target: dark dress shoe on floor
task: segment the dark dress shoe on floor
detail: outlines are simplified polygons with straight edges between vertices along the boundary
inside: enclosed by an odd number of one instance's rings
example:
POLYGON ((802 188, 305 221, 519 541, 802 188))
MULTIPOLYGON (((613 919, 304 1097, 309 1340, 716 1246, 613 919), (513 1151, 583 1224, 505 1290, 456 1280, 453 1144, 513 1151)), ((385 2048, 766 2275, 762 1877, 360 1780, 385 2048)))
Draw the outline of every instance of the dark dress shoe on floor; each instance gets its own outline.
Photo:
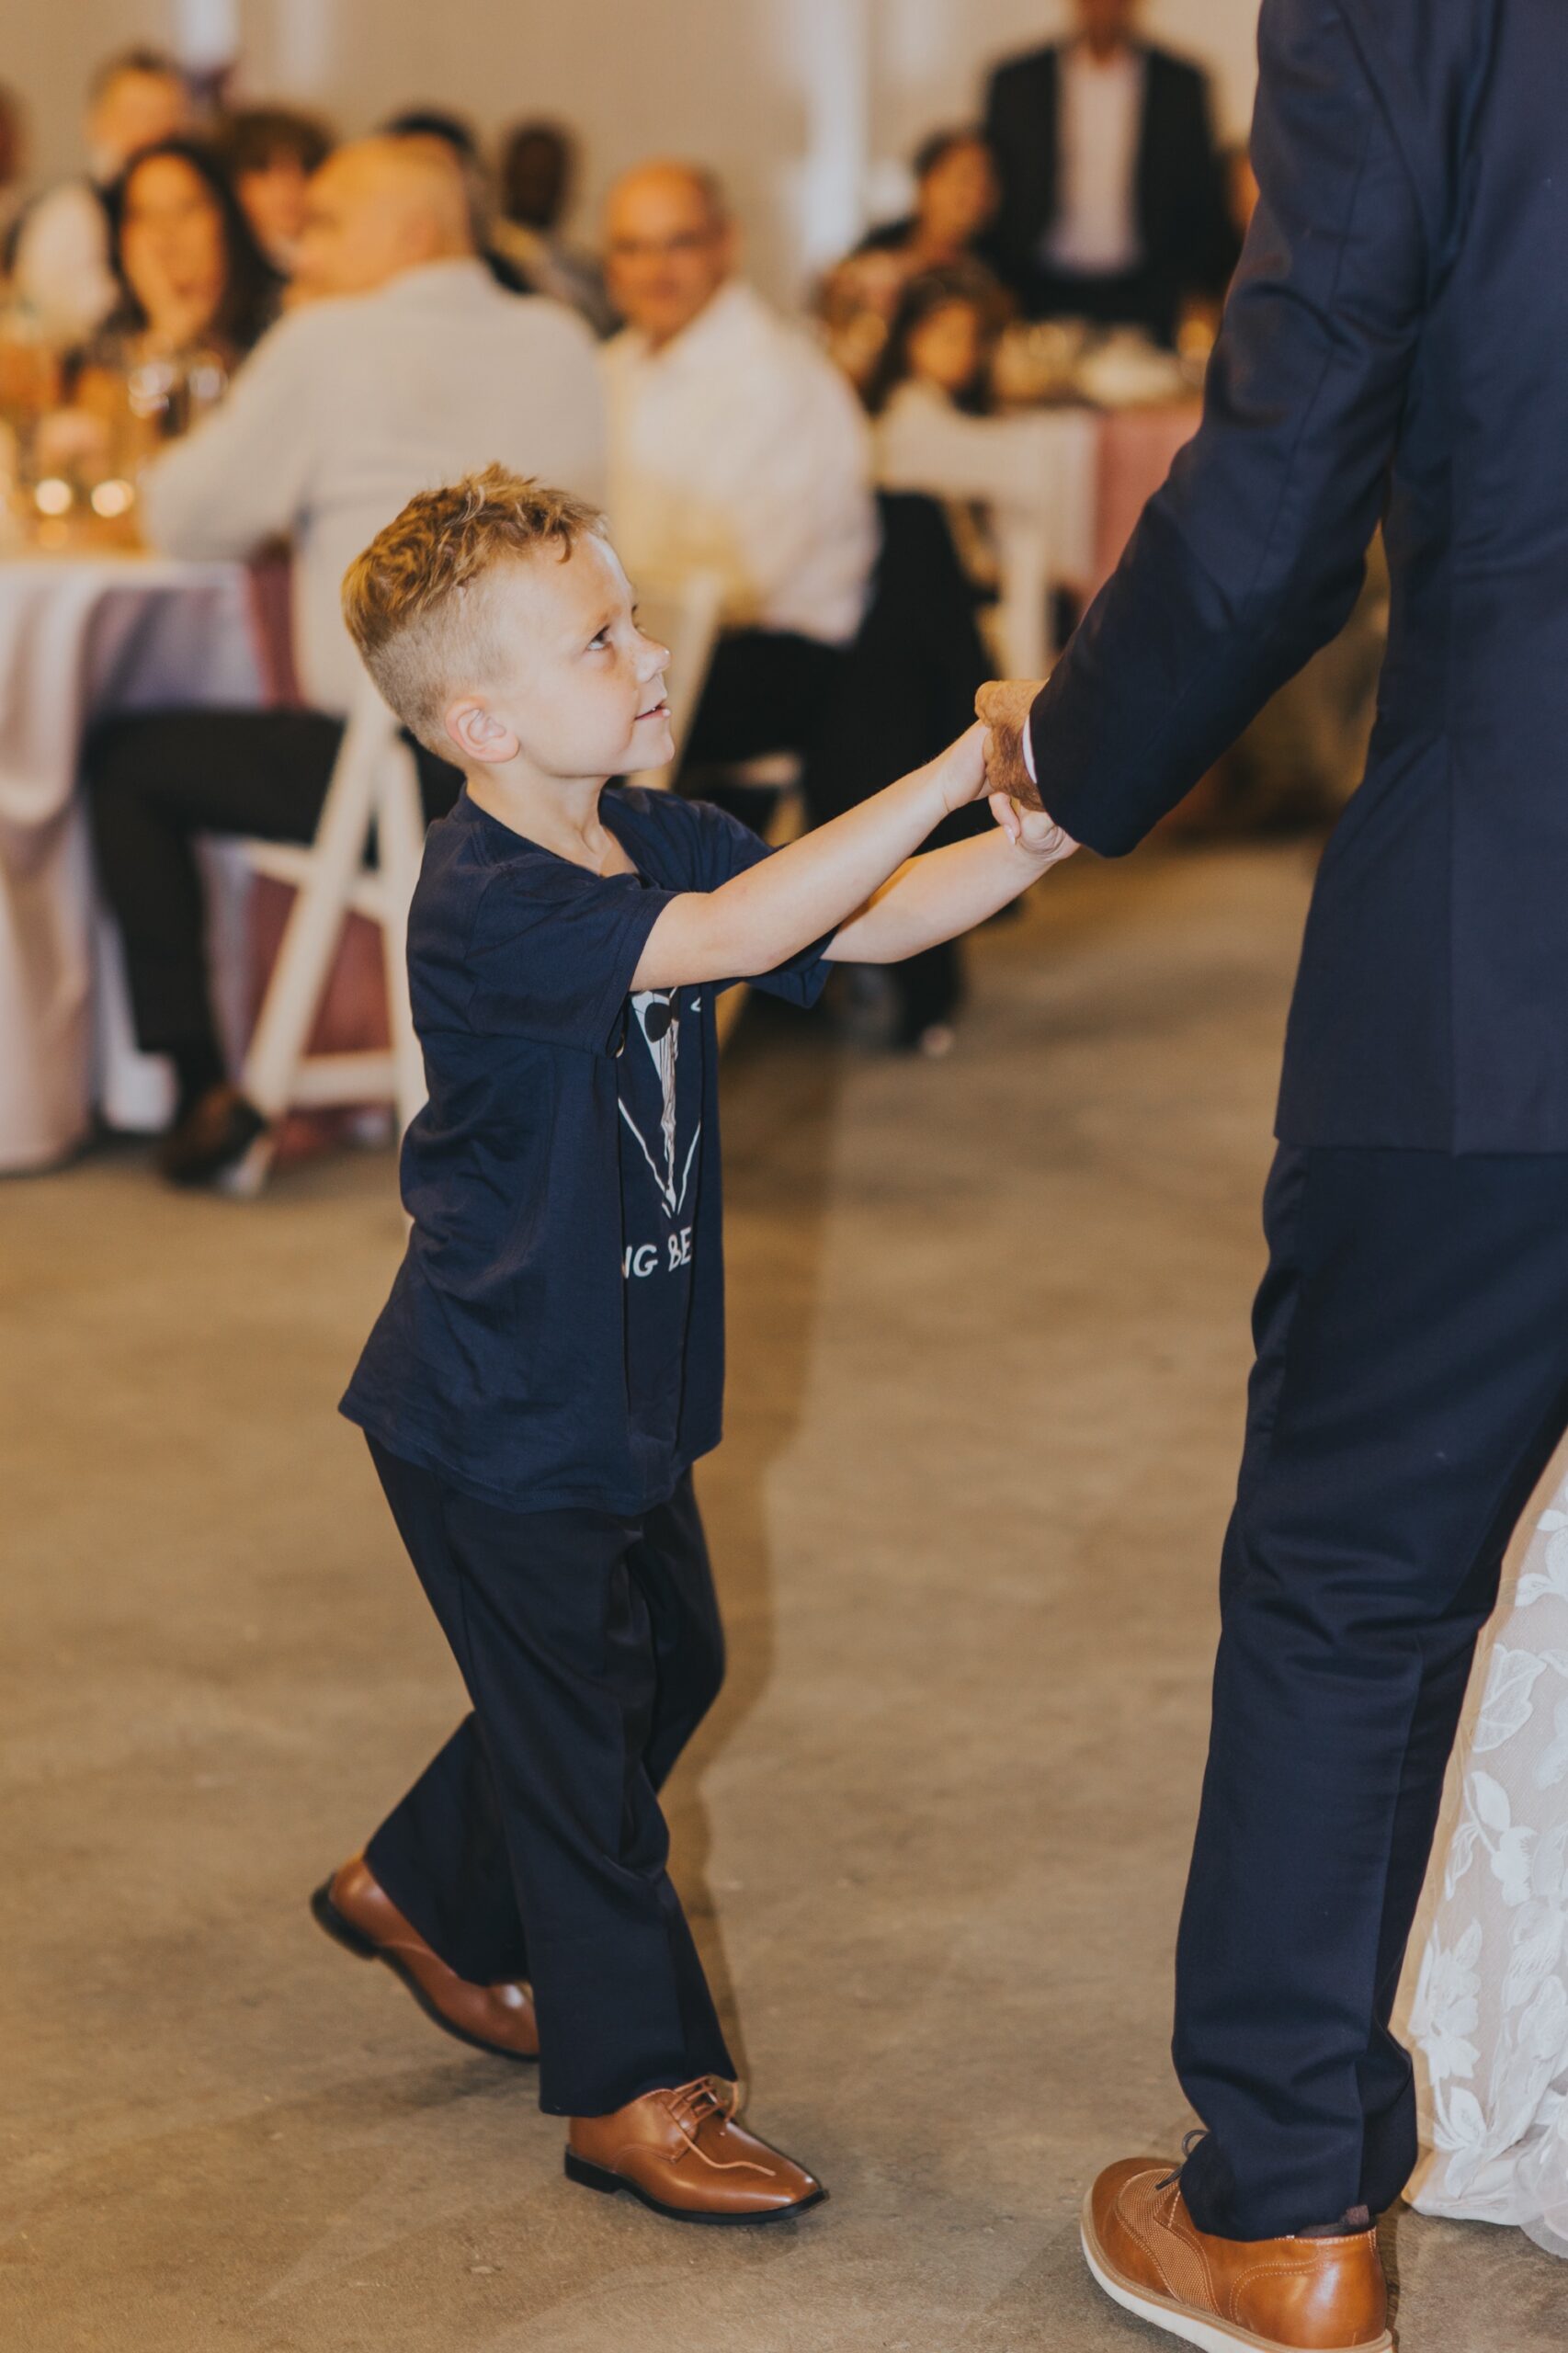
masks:
POLYGON ((160 1144, 156 1162, 161 1175, 176 1186, 197 1187, 212 1183, 239 1163, 268 1126, 264 1115, 233 1086, 226 1083, 208 1089, 176 1122, 160 1144))
POLYGON ((1256 2241, 1234 2241, 1201 2233, 1187 2213, 1177 2172, 1166 2162, 1126 2160, 1102 2173, 1085 2200, 1081 2241, 1090 2270, 1108 2296, 1153 2326, 1209 2353, 1390 2353, 1386 2279, 1372 2227, 1256 2241))
POLYGON ((572 2181, 609 2195, 624 2189, 653 2211, 676 2220, 710 2224, 755 2224, 786 2220, 821 2202, 827 2193, 812 2176, 734 2120, 733 2087, 705 2076, 679 2088, 652 2091, 609 2115, 571 2120, 564 2169, 572 2181))
POLYGON ((403 1981, 431 2021, 465 2044, 515 2061, 534 2061, 540 2055, 537 2021, 530 1986, 521 1982, 478 1984, 460 1977, 434 1952, 379 1885, 361 1856, 348 1861, 312 1897, 312 1910, 320 1926, 340 1944, 361 1958, 383 1961, 403 1981))

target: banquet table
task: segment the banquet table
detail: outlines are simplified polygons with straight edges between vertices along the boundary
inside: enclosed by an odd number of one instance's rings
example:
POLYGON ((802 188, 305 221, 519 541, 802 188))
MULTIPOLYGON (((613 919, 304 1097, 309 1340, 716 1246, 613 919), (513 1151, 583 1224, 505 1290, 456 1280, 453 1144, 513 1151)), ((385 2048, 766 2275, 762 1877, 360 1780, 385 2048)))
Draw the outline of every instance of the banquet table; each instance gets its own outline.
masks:
MULTIPOLYGON (((45 1167, 68 1154, 89 1132, 96 1105, 117 1125, 153 1126, 166 1113, 167 1074, 161 1063, 136 1053, 131 1041, 116 940, 99 911, 79 775, 82 743, 93 722, 110 714, 170 705, 256 705, 267 692, 251 576, 242 564, 184 563, 109 551, 8 555, 0 560, 0 1172, 45 1167)), ((221 892, 215 926, 224 928, 221 892)))

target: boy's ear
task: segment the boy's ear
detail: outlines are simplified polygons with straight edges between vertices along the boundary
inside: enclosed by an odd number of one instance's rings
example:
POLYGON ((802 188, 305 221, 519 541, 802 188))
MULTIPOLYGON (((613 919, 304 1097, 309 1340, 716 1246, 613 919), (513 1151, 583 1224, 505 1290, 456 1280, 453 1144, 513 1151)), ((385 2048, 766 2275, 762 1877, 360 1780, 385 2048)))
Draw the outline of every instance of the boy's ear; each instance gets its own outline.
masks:
POLYGON ((517 734, 481 700, 464 697, 449 707, 443 718, 446 733, 463 757, 487 764, 502 764, 516 757, 520 748, 517 734))

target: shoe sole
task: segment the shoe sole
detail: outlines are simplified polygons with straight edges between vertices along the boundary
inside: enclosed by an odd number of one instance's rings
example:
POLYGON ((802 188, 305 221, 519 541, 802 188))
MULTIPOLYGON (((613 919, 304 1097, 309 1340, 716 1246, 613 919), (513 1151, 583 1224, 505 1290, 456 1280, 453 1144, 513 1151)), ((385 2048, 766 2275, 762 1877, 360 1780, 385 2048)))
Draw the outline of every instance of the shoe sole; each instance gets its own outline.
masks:
MULTIPOLYGON (((1249 2353, 1296 2353, 1280 2340, 1266 2337, 1134 2285, 1119 2273, 1098 2245, 1091 2216, 1090 2197, 1085 2197, 1081 2220, 1081 2244, 1088 2268, 1102 2290, 1119 2305, 1152 2325, 1208 2353, 1236 2353, 1236 2347, 1247 2348, 1249 2353)), ((1393 2353, 1394 2339, 1387 2330, 1379 2338, 1353 2347, 1318 2348, 1320 2353, 1393 2353)))
POLYGON ((821 2187, 794 2205, 755 2212, 705 2212, 676 2207, 658 2200, 634 2183, 608 2169, 597 2166, 568 2149, 564 2156, 564 2170, 568 2180, 607 2196, 626 2192, 651 2211, 676 2222, 722 2227, 756 2227, 793 2219, 824 2201, 828 2192, 821 2187))
POLYGON ((379 1961, 395 1974, 430 2021, 450 2038, 471 2048, 517 2064, 533 2065, 538 2063, 538 2054, 517 2052, 471 2033, 446 2017, 400 1958, 381 1946, 357 1927, 336 1908, 330 1896, 330 1880, 312 1894, 309 1907, 317 1923, 335 1942, 358 1959, 379 1961))

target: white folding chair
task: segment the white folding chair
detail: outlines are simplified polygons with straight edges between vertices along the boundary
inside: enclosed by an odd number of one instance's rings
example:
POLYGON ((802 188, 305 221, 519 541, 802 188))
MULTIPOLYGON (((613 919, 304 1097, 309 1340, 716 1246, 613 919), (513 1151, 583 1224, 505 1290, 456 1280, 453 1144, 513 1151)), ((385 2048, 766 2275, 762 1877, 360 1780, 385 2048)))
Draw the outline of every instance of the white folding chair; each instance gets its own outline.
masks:
POLYGON ((668 645, 671 657, 668 675, 674 750, 671 760, 661 767, 636 773, 628 780, 646 790, 669 790, 678 770, 707 678, 719 632, 723 588, 719 575, 700 571, 688 576, 674 593, 646 592, 640 595, 640 625, 648 635, 668 645))
MULTIPOLYGON (((406 970, 406 921, 423 852, 425 824, 416 763, 393 717, 367 676, 351 710, 313 842, 305 847, 247 839, 241 847, 251 870, 290 884, 296 892, 246 1056, 242 1085, 247 1097, 274 1124, 290 1108, 391 1102, 403 1131, 426 1100, 423 1063, 412 1019, 406 970), (349 912, 369 917, 381 932, 391 1044, 383 1050, 312 1054, 309 1045, 349 912), (377 864, 368 863, 373 830, 377 864)), ((229 1178, 227 1189, 246 1198, 260 1192, 271 1163, 271 1135, 260 1139, 229 1178)))

